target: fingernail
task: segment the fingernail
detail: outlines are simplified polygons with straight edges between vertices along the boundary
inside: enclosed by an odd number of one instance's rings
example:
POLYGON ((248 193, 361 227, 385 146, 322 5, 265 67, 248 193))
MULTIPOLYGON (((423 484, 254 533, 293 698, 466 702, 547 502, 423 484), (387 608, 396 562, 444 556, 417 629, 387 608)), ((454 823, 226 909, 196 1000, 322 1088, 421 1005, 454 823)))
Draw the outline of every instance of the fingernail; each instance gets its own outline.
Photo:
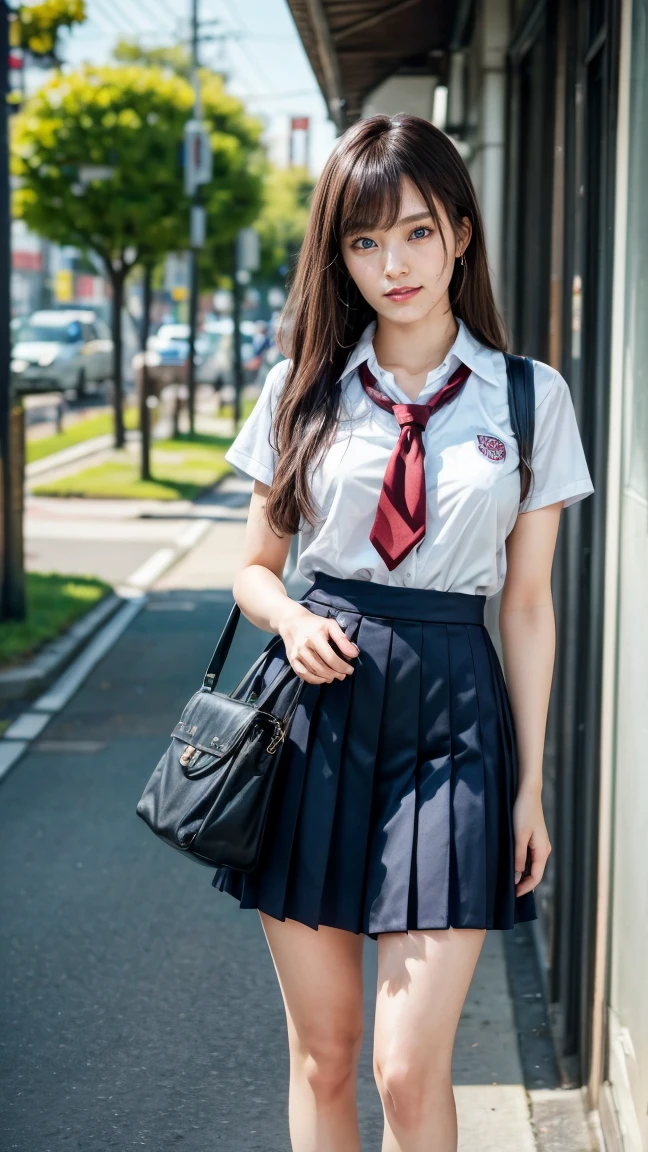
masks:
POLYGON ((520 879, 522 874, 521 871, 516 871, 515 874, 515 881, 516 885, 518 883, 520 879))

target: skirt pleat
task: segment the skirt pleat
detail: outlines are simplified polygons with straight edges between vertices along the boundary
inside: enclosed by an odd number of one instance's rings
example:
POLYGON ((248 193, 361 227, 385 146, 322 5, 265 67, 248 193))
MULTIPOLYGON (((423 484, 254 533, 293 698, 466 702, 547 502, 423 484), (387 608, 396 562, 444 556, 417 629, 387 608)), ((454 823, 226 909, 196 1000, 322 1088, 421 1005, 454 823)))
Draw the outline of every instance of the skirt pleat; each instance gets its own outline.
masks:
POLYGON ((373 833, 369 847, 366 911, 370 934, 380 925, 382 931, 402 931, 407 923, 414 836, 416 827, 416 790, 419 695, 412 692, 412 683, 417 683, 420 663, 421 623, 393 620, 390 656, 387 672, 382 714, 376 721, 380 723, 380 736, 374 771, 373 833))
POLYGON ((484 768, 475 677, 467 626, 453 625, 447 627, 450 654, 450 695, 452 703, 452 764, 451 809, 452 876, 450 886, 453 901, 449 911, 449 924, 483 923, 486 915, 485 886, 486 851, 484 813, 484 768))
POLYGON ((367 728, 366 716, 384 716, 384 697, 391 644, 391 630, 365 616, 361 621, 358 632, 352 637, 361 650, 355 662, 356 670, 347 680, 351 688, 351 697, 344 743, 344 769, 340 775, 332 849, 329 853, 321 910, 321 923, 360 932, 364 926, 367 864, 372 814, 374 775, 381 733, 378 722, 367 728), (362 664, 362 676, 357 670, 362 664))
POLYGON ((418 824, 416 844, 416 922, 444 926, 448 923, 451 860, 452 750, 450 699, 450 660, 446 625, 442 624, 429 624, 424 627, 423 633, 419 719, 418 810, 418 824))
MULTIPOLYGON (((250 874, 219 867, 213 879, 214 886, 279 920, 294 919, 316 930, 322 924, 372 936, 387 932, 450 928, 512 928, 516 922, 536 918, 534 893, 515 898, 513 813, 518 771, 513 720, 500 661, 483 623, 483 597, 388 587, 319 574, 301 600, 314 613, 334 616, 360 650, 351 675, 328 684, 304 686, 281 757, 259 864, 250 874)), ((283 641, 275 637, 267 644, 268 662, 255 684, 270 685, 287 662, 283 641)))

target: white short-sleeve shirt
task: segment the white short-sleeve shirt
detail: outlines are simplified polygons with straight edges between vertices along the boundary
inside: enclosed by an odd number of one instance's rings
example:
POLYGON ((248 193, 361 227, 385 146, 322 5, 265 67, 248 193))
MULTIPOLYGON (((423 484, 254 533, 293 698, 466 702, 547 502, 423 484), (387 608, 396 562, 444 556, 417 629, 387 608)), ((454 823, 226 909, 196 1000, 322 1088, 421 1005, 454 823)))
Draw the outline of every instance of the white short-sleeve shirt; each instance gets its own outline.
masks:
MULTIPOLYGON (((458 336, 442 364, 429 373, 416 402, 423 403, 444 385, 461 361, 472 370, 459 396, 432 416, 424 433, 427 502, 425 538, 390 572, 369 540, 387 464, 401 431, 394 416, 371 400, 362 387, 357 368, 366 359, 379 387, 395 402, 413 402, 398 386, 393 375, 378 366, 373 347, 374 323, 369 325, 351 354, 341 377, 341 406, 336 438, 309 477, 318 521, 312 526, 302 519, 299 531, 297 569, 310 582, 317 572, 389 585, 494 596, 503 586, 506 572, 505 542, 519 514, 561 501, 566 507, 594 492, 569 390, 564 378, 547 364, 534 360, 536 419, 532 466, 535 478, 529 497, 520 505, 519 455, 509 416, 506 365, 503 353, 489 349, 474 338, 458 317, 458 336)), ((276 461, 275 440, 271 423, 280 391, 285 383, 289 362, 283 360, 270 371, 255 407, 226 454, 226 459, 238 470, 267 484, 272 482, 276 461)))

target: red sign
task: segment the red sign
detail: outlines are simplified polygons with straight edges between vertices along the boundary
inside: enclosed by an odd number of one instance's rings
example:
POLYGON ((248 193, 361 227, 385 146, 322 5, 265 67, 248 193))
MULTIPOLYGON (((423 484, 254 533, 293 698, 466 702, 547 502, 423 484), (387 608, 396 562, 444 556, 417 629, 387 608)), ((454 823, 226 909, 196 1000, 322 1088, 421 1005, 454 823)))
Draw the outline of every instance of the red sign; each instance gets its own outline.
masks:
POLYGON ((309 130, 309 117, 293 117, 291 120, 291 130, 296 131, 300 130, 307 131, 309 130))

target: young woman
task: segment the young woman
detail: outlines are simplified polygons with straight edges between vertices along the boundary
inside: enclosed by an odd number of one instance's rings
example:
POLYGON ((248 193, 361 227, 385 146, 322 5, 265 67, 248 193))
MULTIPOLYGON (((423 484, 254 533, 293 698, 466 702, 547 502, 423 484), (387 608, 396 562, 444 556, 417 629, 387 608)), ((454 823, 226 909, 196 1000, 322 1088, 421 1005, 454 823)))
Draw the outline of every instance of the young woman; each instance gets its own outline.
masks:
POLYGON ((280 778, 258 868, 250 875, 219 868, 212 883, 259 910, 284 997, 290 1050, 290 1132, 295 1152, 359 1152, 355 1081, 362 1029, 361 951, 364 934, 379 942, 374 1064, 385 1120, 383 1152, 452 1152, 458 1145, 450 1063, 457 1024, 487 929, 505 929, 536 916, 533 890, 541 878, 550 849, 541 802, 543 745, 554 655, 554 623, 550 576, 561 509, 593 492, 566 382, 551 366, 535 362, 536 423, 532 461, 521 464, 508 410, 504 333, 494 304, 480 213, 467 169, 449 139, 424 120, 403 115, 365 118, 342 136, 318 183, 284 324, 283 346, 290 358, 273 368, 251 416, 227 453, 227 459, 254 479, 242 568, 235 579, 234 597, 252 623, 271 633, 265 684, 288 662, 306 683, 280 761, 280 778), (281 579, 293 535, 299 533, 299 572, 312 583, 300 600, 290 599, 281 579), (506 680, 483 621, 484 602, 503 587, 500 622, 506 680))

